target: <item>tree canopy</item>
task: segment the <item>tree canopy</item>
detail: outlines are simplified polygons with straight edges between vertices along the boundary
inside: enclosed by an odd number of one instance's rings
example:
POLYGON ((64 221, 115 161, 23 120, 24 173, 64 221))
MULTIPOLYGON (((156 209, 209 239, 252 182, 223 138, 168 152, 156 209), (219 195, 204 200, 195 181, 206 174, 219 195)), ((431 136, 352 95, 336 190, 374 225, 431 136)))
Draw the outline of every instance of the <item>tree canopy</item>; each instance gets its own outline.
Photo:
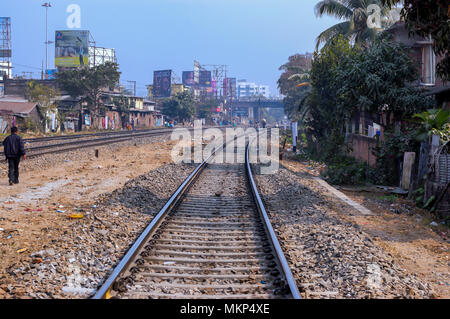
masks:
POLYGON ((291 118, 297 118, 300 116, 299 109, 306 96, 309 91, 309 86, 298 87, 298 84, 305 82, 309 82, 312 59, 311 59, 305 55, 297 54, 289 57, 288 62, 283 65, 279 68, 280 71, 284 71, 281 75, 277 83, 281 94, 285 95, 284 101, 285 107, 285 113, 291 118))
POLYGON ((327 47, 337 36, 342 36, 350 42, 364 46, 374 41, 379 31, 389 26, 393 22, 389 19, 390 8, 388 5, 384 5, 381 0, 324 0, 318 2, 315 7, 315 12, 318 17, 322 17, 325 14, 336 18, 343 21, 329 28, 321 33, 317 38, 316 45, 316 50, 323 42, 327 47), (380 28, 372 28, 367 24, 370 14, 374 12, 369 10, 371 5, 380 10, 374 13, 380 14, 380 28))
POLYGON ((370 114, 386 114, 389 124, 390 115, 394 114, 394 120, 399 120, 405 116, 410 116, 416 112, 421 111, 432 105, 432 100, 424 96, 420 89, 409 85, 417 80, 417 68, 408 53, 408 49, 401 44, 383 39, 379 39, 369 48, 354 55, 348 56, 342 60, 333 72, 333 82, 336 82, 337 106, 348 114, 358 111, 366 111, 370 114))
POLYGON ((401 11, 401 15, 411 35, 417 35, 423 37, 431 36, 433 40, 433 47, 435 54, 443 56, 439 62, 437 68, 437 72, 440 77, 446 81, 450 81, 450 57, 449 53, 450 45, 450 9, 448 0, 387 0, 382 0, 383 4, 391 7, 403 1, 403 7, 401 11))
POLYGON ((56 73, 57 82, 61 88, 74 98, 80 98, 82 102, 87 102, 89 108, 94 114, 98 114, 101 103, 101 95, 105 88, 109 88, 111 91, 119 82, 121 73, 118 70, 118 64, 110 62, 105 63, 91 68, 87 67, 83 67, 78 69, 71 69, 56 73))
POLYGON ((29 81, 26 86, 25 93, 26 98, 31 102, 37 103, 39 107, 40 113, 44 120, 43 126, 45 127, 46 122, 49 120, 50 113, 56 113, 58 105, 56 101, 60 93, 55 89, 51 87, 44 85, 34 81, 29 81))
POLYGON ((163 102, 162 107, 162 113, 167 116, 173 119, 180 121, 190 120, 195 114, 195 104, 194 100, 190 94, 183 92, 178 94, 163 102))
POLYGON ((315 52, 311 73, 311 83, 312 87, 311 92, 307 98, 306 102, 309 106, 309 111, 310 117, 309 123, 317 138, 329 135, 332 133, 337 134, 343 129, 345 118, 349 116, 347 108, 339 108, 337 104, 338 98, 337 91, 341 84, 335 80, 335 70, 344 60, 349 59, 357 54, 360 50, 358 46, 352 47, 349 42, 345 37, 341 35, 333 40, 329 46, 322 48, 320 52, 315 52))
POLYGON ((315 52, 311 70, 309 72, 309 85, 298 87, 297 82, 290 80, 290 73, 285 73, 280 77, 279 85, 285 95, 286 111, 292 119, 301 120, 309 145, 313 145, 312 152, 318 154, 338 154, 344 146, 345 128, 351 118, 361 111, 367 111, 367 114, 374 115, 374 121, 379 122, 380 115, 386 115, 386 129, 392 129, 394 121, 412 117, 413 114, 434 106, 434 100, 425 96, 421 90, 413 85, 417 78, 417 69, 406 48, 401 44, 392 42, 386 38, 380 37, 369 47, 362 49, 358 45, 352 46, 344 36, 340 35, 331 41, 329 45, 322 48, 319 52, 315 52))

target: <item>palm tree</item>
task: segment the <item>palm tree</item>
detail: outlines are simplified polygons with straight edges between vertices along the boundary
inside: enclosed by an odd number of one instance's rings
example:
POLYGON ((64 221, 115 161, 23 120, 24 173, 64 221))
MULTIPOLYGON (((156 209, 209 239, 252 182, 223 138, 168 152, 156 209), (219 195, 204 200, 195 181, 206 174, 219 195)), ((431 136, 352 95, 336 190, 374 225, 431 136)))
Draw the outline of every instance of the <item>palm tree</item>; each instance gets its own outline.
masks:
POLYGON ((390 11, 389 6, 383 4, 381 0, 324 0, 318 2, 315 7, 316 16, 321 17, 325 14, 345 21, 339 23, 322 32, 317 38, 316 49, 323 43, 328 44, 339 35, 342 35, 353 43, 365 46, 373 40, 381 29, 371 28, 367 25, 368 18, 373 11, 368 10, 370 5, 377 5, 380 9, 381 22, 383 27, 387 27, 391 22, 386 20, 390 11))

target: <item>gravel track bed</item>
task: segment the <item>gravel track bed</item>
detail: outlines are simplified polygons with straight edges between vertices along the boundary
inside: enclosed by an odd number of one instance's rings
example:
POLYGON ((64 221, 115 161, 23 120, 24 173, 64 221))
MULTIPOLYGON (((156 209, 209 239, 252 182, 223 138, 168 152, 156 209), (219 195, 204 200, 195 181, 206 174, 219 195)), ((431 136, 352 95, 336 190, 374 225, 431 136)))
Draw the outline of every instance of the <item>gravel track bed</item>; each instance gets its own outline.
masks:
POLYGON ((33 298, 85 298, 93 294, 107 277, 140 233, 161 208, 176 189, 193 170, 193 165, 179 164, 167 164, 127 182, 122 188, 101 196, 94 208, 85 208, 83 219, 71 221, 61 237, 52 241, 51 245, 38 252, 33 252, 19 264, 12 265, 7 271, 11 276, 13 282, 8 283, 0 277, 1 288, 12 295, 2 297, 33 298), (37 258, 42 258, 42 262, 37 264, 32 263, 37 258))
POLYGON ((287 293, 282 287, 281 279, 269 244, 245 182, 245 169, 243 164, 210 164, 205 169, 175 211, 171 212, 151 240, 147 243, 134 264, 130 266, 133 271, 118 279, 116 287, 119 298, 168 298, 185 296, 185 298, 232 298, 236 295, 258 298, 277 298, 287 293))
POLYGON ((415 275, 409 274, 394 263, 392 256, 384 251, 374 240, 360 230, 356 224, 344 220, 340 212, 332 211, 327 204, 327 199, 323 197, 325 190, 309 175, 291 172, 281 167, 277 174, 269 175, 256 175, 257 184, 274 228, 303 297, 311 298, 433 298, 433 292, 430 284, 419 281, 415 275))

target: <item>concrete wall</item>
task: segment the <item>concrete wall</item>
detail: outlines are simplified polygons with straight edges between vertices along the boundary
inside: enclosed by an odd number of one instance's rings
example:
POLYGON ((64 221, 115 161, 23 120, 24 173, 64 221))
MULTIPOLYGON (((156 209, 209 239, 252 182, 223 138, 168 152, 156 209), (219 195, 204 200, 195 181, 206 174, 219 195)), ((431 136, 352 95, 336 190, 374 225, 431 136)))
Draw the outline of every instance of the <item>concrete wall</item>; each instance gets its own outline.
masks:
POLYGON ((370 138, 366 136, 355 134, 349 134, 348 141, 348 145, 354 150, 349 154, 355 158, 365 162, 374 167, 376 163, 376 157, 372 153, 372 149, 376 147, 377 142, 375 138, 370 138))
POLYGON ((136 128, 145 128, 152 127, 156 125, 155 119, 152 113, 146 112, 132 112, 132 119, 134 119, 136 128))

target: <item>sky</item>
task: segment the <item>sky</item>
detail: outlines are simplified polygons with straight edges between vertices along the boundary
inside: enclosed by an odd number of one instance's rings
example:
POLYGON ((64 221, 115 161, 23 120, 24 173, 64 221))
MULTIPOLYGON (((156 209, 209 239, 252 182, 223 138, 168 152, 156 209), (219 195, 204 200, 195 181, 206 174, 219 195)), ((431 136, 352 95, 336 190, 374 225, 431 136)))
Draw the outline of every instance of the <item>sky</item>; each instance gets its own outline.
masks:
MULTIPOLYGON (((97 46, 115 49, 122 76, 121 83, 132 85, 126 81, 137 81, 137 95, 146 95, 145 85, 152 84, 154 70, 172 69, 181 79, 182 71, 193 70, 193 61, 197 59, 202 64, 228 65, 228 76, 270 86, 271 94, 277 95, 278 91, 276 83, 281 73, 277 68, 287 62, 288 57, 296 53, 314 52, 315 40, 318 34, 339 21, 328 17, 317 18, 314 13, 314 6, 318 0, 56 0, 51 2, 52 7, 48 9, 48 35, 50 41, 54 41, 55 30, 67 30, 67 20, 70 14, 66 8, 71 4, 78 4, 81 9, 81 30, 89 30, 96 42, 97 46)), ((46 0, 0 0, 0 16, 11 17, 12 30, 13 74, 22 75, 22 72, 35 72, 33 77, 40 77, 40 71, 45 59, 45 8, 41 6, 46 0)), ((54 44, 49 44, 49 69, 54 68, 54 44)))

